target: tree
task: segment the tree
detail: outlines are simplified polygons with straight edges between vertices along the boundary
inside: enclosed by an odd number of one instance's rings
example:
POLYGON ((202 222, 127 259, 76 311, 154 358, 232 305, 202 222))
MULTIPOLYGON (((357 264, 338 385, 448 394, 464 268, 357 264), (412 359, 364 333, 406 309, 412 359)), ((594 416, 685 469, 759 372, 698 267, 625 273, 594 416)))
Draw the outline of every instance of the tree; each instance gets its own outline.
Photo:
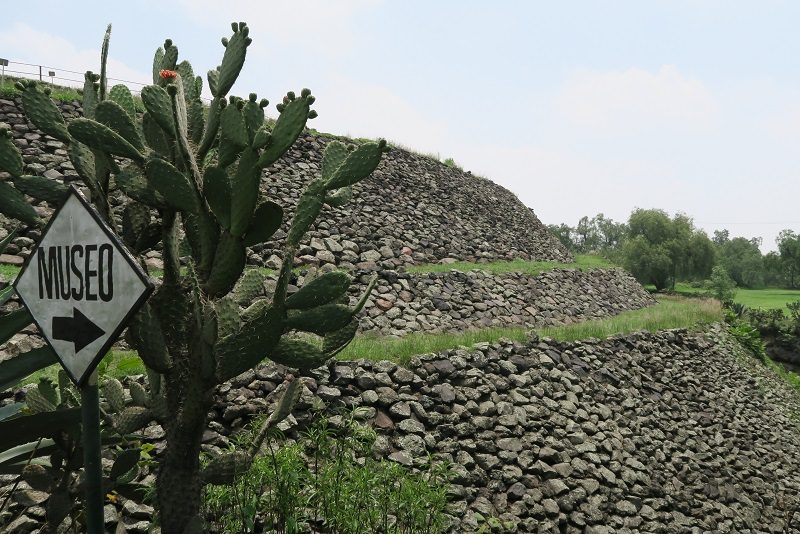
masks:
POLYGON ((718 265, 713 267, 710 278, 710 288, 713 296, 722 302, 731 301, 735 295, 736 284, 726 271, 724 267, 718 265))
POLYGON ((628 224, 628 240, 623 248, 623 263, 641 282, 654 284, 657 290, 664 290, 671 279, 673 285, 678 278, 706 278, 714 262, 714 249, 706 234, 695 229, 691 218, 683 214, 676 214, 672 219, 662 210, 650 210, 636 209, 631 214, 628 224))
POLYGON ((625 223, 619 223, 610 218, 606 218, 601 212, 593 218, 593 223, 596 228, 599 239, 599 245, 602 250, 613 250, 618 248, 623 242, 626 236, 627 231, 627 227, 625 223))
POLYGON ((561 242, 564 247, 571 251, 576 251, 576 246, 573 240, 573 229, 565 223, 561 223, 560 225, 548 225, 548 228, 553 235, 561 242))
POLYGON ((785 273, 789 283, 789 287, 794 288, 797 275, 800 271, 800 236, 791 230, 782 230, 779 234, 776 240, 778 246, 780 257, 780 263, 785 273))
POLYGON ((741 237, 736 237, 725 242, 719 249, 719 263, 729 274, 739 287, 746 287, 750 288, 763 287, 764 283, 764 262, 759 248, 754 240, 741 237))
POLYGON ((662 245, 655 245, 642 235, 638 235, 627 242, 623 250, 623 264, 641 283, 646 284, 651 283, 660 291, 667 288, 672 264, 668 250, 662 245))
POLYGON ((730 235, 727 229, 721 230, 714 230, 712 240, 715 245, 721 246, 725 243, 730 239, 730 235))

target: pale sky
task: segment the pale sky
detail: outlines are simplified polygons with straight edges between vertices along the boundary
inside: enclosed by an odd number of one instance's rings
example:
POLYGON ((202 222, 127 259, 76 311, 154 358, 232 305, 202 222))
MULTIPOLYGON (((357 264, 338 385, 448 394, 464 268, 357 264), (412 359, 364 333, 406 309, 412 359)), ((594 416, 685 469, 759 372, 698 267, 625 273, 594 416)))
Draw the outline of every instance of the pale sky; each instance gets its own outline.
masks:
POLYGON ((280 1, 145 0, 67 2, 30 0, 4 3, 0 20, 0 57, 55 68, 58 77, 77 77, 62 70, 98 70, 99 45, 107 22, 113 23, 109 71, 110 77, 148 83, 154 49, 170 36, 199 74, 218 64, 224 52, 219 38, 230 35, 230 21, 247 21, 254 43, 233 94, 257 93, 275 104, 287 90, 312 89, 319 117, 309 124, 318 130, 360 137, 383 137, 418 151, 453 158, 459 165, 509 188, 546 223, 575 225, 580 216, 599 213, 623 221, 635 207, 683 211, 709 232, 725 227, 735 236, 764 237, 763 250, 773 250, 775 236, 784 227, 800 231, 800 37, 800 2, 767 0, 575 1, 494 1, 326 0, 280 1))

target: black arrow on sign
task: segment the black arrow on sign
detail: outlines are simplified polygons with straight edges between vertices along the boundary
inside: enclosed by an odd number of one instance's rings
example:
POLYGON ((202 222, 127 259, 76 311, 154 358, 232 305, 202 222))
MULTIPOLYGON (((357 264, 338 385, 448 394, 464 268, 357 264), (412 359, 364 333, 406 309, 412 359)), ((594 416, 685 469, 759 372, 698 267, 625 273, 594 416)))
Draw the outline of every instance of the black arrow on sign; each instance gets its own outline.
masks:
POLYGON ((52 317, 52 335, 55 340, 60 340, 74 343, 75 353, 77 353, 89 344, 102 336, 105 332, 82 313, 78 309, 73 307, 73 317, 52 317))

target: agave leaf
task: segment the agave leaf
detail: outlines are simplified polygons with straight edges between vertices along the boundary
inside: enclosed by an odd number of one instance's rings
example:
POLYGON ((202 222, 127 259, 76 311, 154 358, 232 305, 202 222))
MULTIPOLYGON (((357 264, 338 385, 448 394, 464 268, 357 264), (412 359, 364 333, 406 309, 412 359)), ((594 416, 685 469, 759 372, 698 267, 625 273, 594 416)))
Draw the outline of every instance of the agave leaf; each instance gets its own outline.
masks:
POLYGON ((80 425, 81 415, 79 407, 70 409, 46 412, 0 422, 0 450, 7 449, 43 438, 49 438, 63 431, 77 431, 80 425))
POLYGON ((17 384, 23 379, 33 373, 50 365, 57 363, 57 356, 48 345, 19 355, 11 359, 0 362, 0 391, 3 391, 17 384))

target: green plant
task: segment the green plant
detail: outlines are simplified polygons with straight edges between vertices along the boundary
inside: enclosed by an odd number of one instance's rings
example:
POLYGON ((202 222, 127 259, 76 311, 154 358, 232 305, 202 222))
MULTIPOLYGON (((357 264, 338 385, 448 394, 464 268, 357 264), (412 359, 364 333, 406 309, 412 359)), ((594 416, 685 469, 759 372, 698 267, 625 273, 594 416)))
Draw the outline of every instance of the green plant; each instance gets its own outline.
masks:
MULTIPOLYGON (((167 445, 159 460, 156 501, 164 534, 202 528, 198 512, 204 482, 232 480, 231 464, 252 459, 253 453, 217 457, 200 473, 200 444, 215 387, 269 358, 304 373, 321 365, 345 347, 356 334, 358 314, 372 286, 353 309, 345 305, 351 277, 340 271, 323 274, 290 296, 289 280, 299 244, 326 204, 336 208, 351 197, 351 186, 371 175, 387 148, 383 141, 360 144, 356 149, 334 140, 326 146, 320 176, 308 184, 300 199, 285 242, 282 267, 274 291, 268 293, 261 273, 245 270, 246 247, 264 243, 280 226, 284 215, 280 205, 261 197, 261 173, 289 149, 316 113, 311 107, 315 99, 308 89, 288 93, 277 106, 279 117, 270 128, 263 119, 268 102, 251 93, 246 100, 228 95, 242 68, 251 39, 246 23, 234 23, 232 37, 221 40, 225 49, 220 66, 208 72, 207 80, 213 98, 206 113, 200 99, 202 80, 187 61, 178 62, 178 47, 169 39, 156 52, 153 63, 153 84, 141 89, 145 112, 139 117, 131 92, 121 84, 108 89, 105 73, 110 25, 102 45, 100 74, 86 73, 83 94, 84 117, 66 123, 45 89, 30 80, 16 84, 27 116, 40 130, 66 144, 73 166, 91 192, 93 204, 137 256, 160 243, 164 262, 163 282, 129 325, 128 336, 148 370, 150 390, 137 406, 124 407, 111 421, 125 435, 156 419, 165 428, 167 445), (128 196, 119 228, 111 216, 109 193, 116 188, 128 196), (181 233, 192 260, 184 272, 180 267, 181 233)), ((0 212, 34 226, 43 223, 23 193, 53 203, 64 197, 67 188, 51 180, 23 175, 22 158, 6 130, 0 133, 0 169, 10 173, 13 184, 0 182, 0 212)), ((266 422, 261 436, 290 413, 299 391, 292 380, 277 411, 266 422)))
MULTIPOLYGON (((397 463, 372 459, 370 450, 377 436, 371 428, 357 422, 357 411, 341 417, 341 424, 335 429, 328 424, 327 419, 320 417, 293 443, 282 438, 279 432, 271 432, 266 444, 268 453, 256 458, 248 469, 239 473, 232 486, 207 486, 205 496, 206 511, 219 526, 221 532, 238 533, 253 532, 256 526, 268 532, 288 533, 322 531, 334 534, 364 534, 378 532, 389 534, 434 533, 443 532, 445 527, 446 490, 450 467, 445 463, 431 463, 427 471, 418 474, 397 463)), ((255 434, 252 430, 236 447, 249 446, 255 434)))
MULTIPOLYGON (((49 494, 42 504, 46 511, 41 533, 53 533, 59 531, 59 525, 69 516, 75 529, 83 522, 77 507, 82 499, 83 483, 79 475, 83 462, 78 394, 62 369, 55 384, 45 377, 41 377, 36 385, 27 389, 24 403, 11 404, 0 410, 0 467, 0 473, 18 475, 9 498, 20 482, 24 480, 31 489, 23 491, 45 492, 49 494)), ((111 449, 114 460, 110 469, 104 473, 102 482, 107 491, 131 496, 141 486, 132 482, 139 473, 137 464, 140 452, 138 446, 124 436, 105 434, 102 438, 102 444, 115 447, 111 449)))
POLYGON ((766 362, 766 349, 759 330, 743 320, 734 319, 728 326, 729 331, 739 342, 743 346, 755 357, 762 362, 766 362))
POLYGON ((732 301, 735 295, 736 284, 728 274, 724 267, 718 265, 713 267, 709 281, 709 289, 712 296, 722 302, 732 301))

